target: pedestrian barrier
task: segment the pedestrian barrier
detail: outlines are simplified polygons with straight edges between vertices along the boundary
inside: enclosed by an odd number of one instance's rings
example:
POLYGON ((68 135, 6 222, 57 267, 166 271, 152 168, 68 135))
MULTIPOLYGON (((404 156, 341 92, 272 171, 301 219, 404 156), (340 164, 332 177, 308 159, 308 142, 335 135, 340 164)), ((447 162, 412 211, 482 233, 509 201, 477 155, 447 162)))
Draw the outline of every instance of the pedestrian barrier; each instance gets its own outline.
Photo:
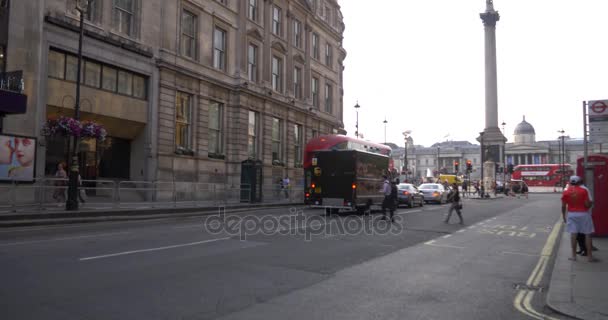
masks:
MULTIPOLYGON (((276 204, 303 203, 304 188, 292 188, 270 187, 262 188, 262 201, 257 203, 250 203, 251 197, 251 187, 245 184, 241 185, 234 185, 218 183, 204 183, 180 181, 124 181, 102 180, 82 180, 79 189, 80 209, 85 210, 122 209, 129 208, 136 209, 155 208, 198 207, 221 206, 241 204, 257 205, 276 204)), ((39 178, 33 183, 15 183, 0 184, 0 212, 35 211, 47 210, 52 211, 64 210, 68 189, 69 179, 45 178, 39 178)))

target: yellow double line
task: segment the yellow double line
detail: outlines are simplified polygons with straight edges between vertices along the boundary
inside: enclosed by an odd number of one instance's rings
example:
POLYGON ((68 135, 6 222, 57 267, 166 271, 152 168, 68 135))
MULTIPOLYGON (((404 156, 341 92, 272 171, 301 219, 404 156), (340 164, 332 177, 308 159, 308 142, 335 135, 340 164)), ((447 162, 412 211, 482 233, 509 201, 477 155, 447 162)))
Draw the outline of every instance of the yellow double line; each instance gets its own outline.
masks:
POLYGON ((514 300, 514 307, 521 312, 533 318, 543 320, 557 320, 557 319, 541 313, 535 310, 532 306, 531 302, 536 291, 528 288, 533 287, 537 287, 540 283, 544 275, 549 260, 555 247, 557 239, 562 229, 561 216, 554 226, 552 231, 549 236, 541 253, 539 260, 530 276, 526 282, 527 288, 520 288, 514 300))

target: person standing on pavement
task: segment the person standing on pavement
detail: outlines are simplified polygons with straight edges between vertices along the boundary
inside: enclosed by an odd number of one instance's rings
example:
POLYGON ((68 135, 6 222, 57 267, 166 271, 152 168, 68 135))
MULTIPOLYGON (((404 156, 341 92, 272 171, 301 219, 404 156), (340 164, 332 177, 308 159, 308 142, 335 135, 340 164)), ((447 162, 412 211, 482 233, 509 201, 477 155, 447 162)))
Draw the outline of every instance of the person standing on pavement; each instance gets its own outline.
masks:
POLYGON ((285 176, 285 177, 282 182, 283 192, 284 190, 284 195, 286 199, 289 199, 289 192, 290 184, 290 180, 288 176, 285 176))
MULTIPOLYGON (((573 175, 570 179, 570 187, 562 193, 562 216, 564 223, 566 223, 567 232, 571 233, 571 245, 572 255, 569 259, 573 261, 577 260, 576 250, 577 242, 577 234, 581 233, 585 234, 586 248, 592 248, 591 235, 594 231, 594 226, 589 210, 591 203, 587 189, 580 186, 582 181, 580 177, 573 175)), ((588 262, 597 262, 598 260, 593 258, 591 249, 587 252, 588 262)))
POLYGON ((386 211, 388 209, 390 213, 390 218, 393 223, 394 221, 394 217, 395 205, 397 194, 396 186, 391 183, 385 174, 383 177, 384 180, 382 192, 384 196, 382 206, 383 220, 387 220, 386 211))
POLYGON ((452 202, 446 218, 444 222, 448 224, 452 214, 452 213, 455 209, 460 220, 460 224, 464 224, 462 215, 461 211, 462 207, 460 200, 460 193, 458 189, 458 187, 456 183, 454 183, 453 186, 454 188, 454 192, 451 198, 452 202))

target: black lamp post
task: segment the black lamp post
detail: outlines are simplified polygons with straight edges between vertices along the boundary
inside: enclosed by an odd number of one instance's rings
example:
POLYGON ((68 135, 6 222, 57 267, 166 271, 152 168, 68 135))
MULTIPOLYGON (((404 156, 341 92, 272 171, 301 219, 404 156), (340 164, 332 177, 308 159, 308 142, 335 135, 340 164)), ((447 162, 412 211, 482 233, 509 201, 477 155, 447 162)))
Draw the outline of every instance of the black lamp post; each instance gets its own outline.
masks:
POLYGON ((557 132, 560 133, 560 137, 558 141, 559 145, 560 171, 561 171, 560 178, 560 185, 562 188, 565 184, 564 176, 565 172, 565 139, 564 141, 565 136, 564 135, 565 131, 562 129, 557 132))
POLYGON ((480 154, 481 162, 481 178, 480 182, 481 198, 484 198, 485 194, 484 174, 484 170, 485 152, 483 140, 484 132, 480 132, 480 140, 481 156, 480 154))
POLYGON ((360 107, 360 106, 358 103, 358 101, 354 107, 356 110, 356 129, 355 134, 358 139, 359 137, 359 126, 358 115, 358 111, 360 107))
POLYGON ((408 138, 411 131, 407 130, 403 132, 405 142, 404 149, 404 159, 405 175, 405 179, 407 182, 408 176, 408 153, 407 155, 408 147, 408 138))
MULTIPOLYGON (((506 181, 506 173, 507 169, 506 156, 506 141, 505 144, 503 146, 503 170, 503 188, 505 187, 506 181)), ((506 123, 503 121, 501 125, 502 125, 503 136, 507 137, 506 136, 506 132, 505 129, 506 123)))
MULTIPOLYGON (((68 191, 68 195, 66 203, 66 210, 78 210, 79 205, 78 200, 78 183, 79 169, 78 156, 79 138, 73 135, 72 140, 72 157, 70 165, 68 191)), ((76 88, 76 93, 74 115, 75 120, 80 120, 80 91, 81 77, 82 55, 82 48, 84 32, 84 16, 88 9, 89 4, 89 0, 78 0, 76 4, 76 10, 78 11, 80 20, 79 30, 78 53, 76 88)))

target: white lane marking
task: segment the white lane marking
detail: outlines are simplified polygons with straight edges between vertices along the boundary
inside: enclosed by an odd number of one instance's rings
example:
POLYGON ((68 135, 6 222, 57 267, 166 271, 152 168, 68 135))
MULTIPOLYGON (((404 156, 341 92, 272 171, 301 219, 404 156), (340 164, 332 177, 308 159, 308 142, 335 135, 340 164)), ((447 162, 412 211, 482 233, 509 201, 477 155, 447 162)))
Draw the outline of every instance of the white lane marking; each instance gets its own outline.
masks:
POLYGON ((198 245, 208 243, 226 240, 230 239, 232 237, 225 237, 223 238, 219 238, 206 240, 195 242, 180 244, 168 246, 154 248, 135 250, 103 255, 97 256, 88 257, 80 258, 79 261, 84 261, 98 259, 113 257, 145 252, 157 251, 170 249, 182 247, 198 245))
POLYGON ((470 226, 465 229, 472 229, 476 227, 474 226, 470 226))
POLYGON ((430 245, 434 243, 435 241, 436 240, 431 240, 426 242, 425 243, 425 244, 430 245))
POLYGON ((102 237, 123 234, 129 234, 132 232, 115 232, 113 233, 108 233, 96 234, 80 236, 68 237, 56 238, 37 240, 26 241, 7 243, 0 244, 0 247, 19 245, 48 242, 61 241, 77 239, 93 238, 98 237, 102 237))
POLYGON ((443 239, 451 237, 453 235, 447 234, 449 235, 445 235, 441 238, 445 238, 443 239))
POLYGON ((463 249, 466 247, 457 246, 447 245, 431 243, 424 243, 430 246, 440 247, 451 248, 459 249, 463 249))
POLYGON ((461 233, 467 231, 465 229, 461 229, 455 232, 461 233))

